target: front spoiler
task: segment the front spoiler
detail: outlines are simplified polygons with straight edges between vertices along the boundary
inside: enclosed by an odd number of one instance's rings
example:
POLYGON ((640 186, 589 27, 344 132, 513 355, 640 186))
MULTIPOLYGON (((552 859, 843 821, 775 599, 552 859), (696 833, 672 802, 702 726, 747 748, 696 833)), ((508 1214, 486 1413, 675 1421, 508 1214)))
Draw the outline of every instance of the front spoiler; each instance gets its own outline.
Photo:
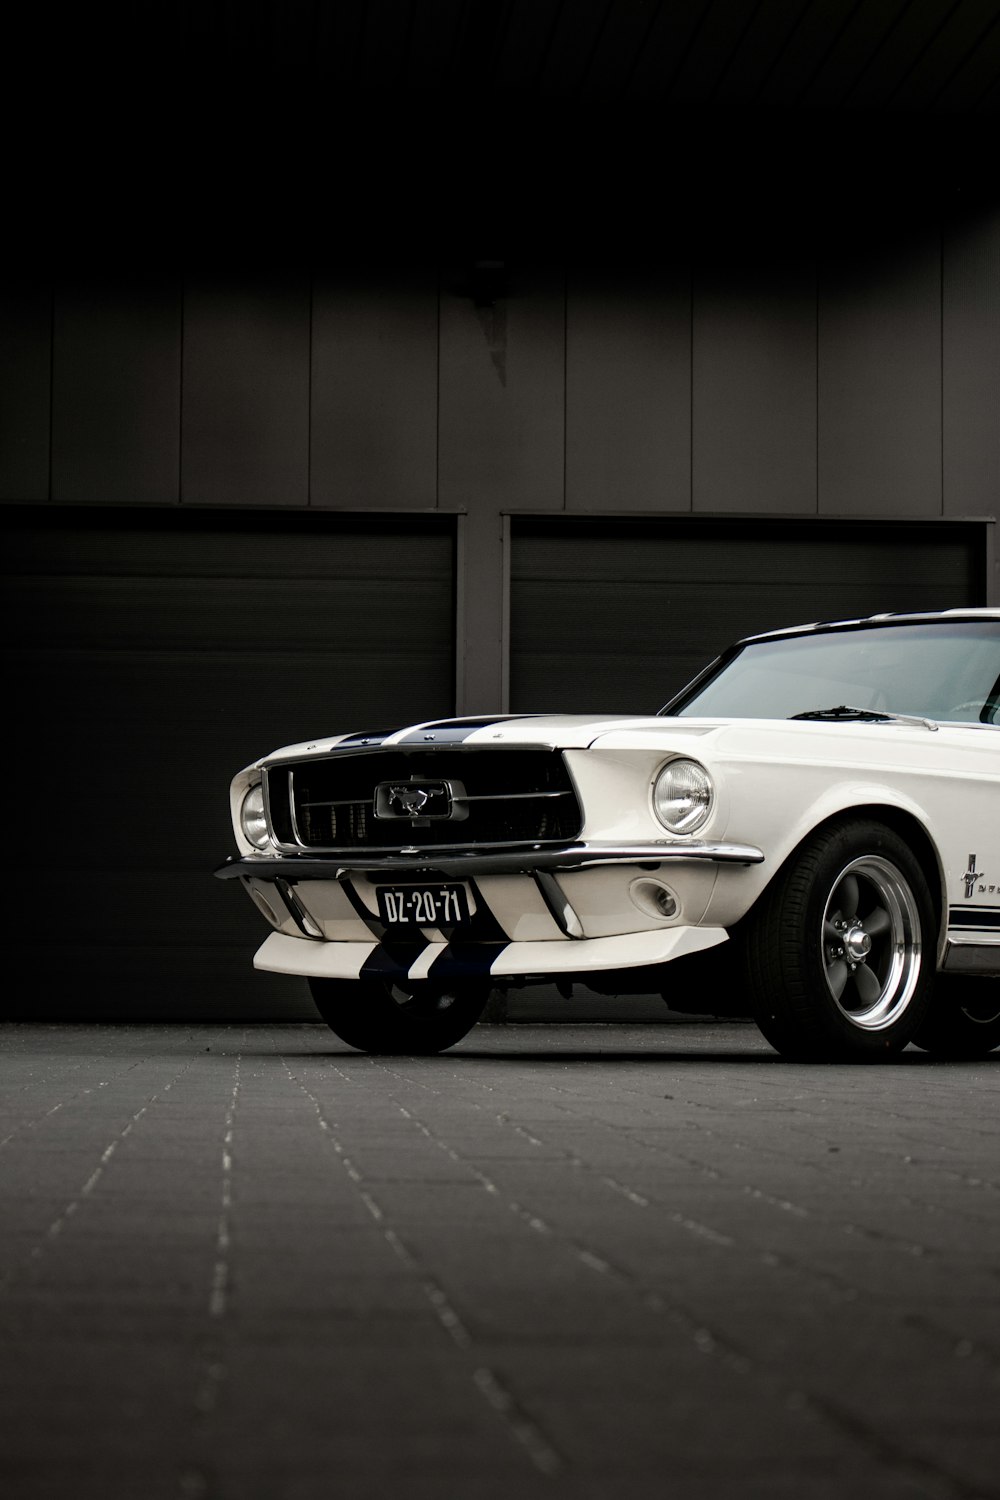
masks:
POLYGON ((680 927, 575 941, 534 941, 499 944, 430 942, 405 950, 399 945, 387 950, 379 942, 321 941, 273 932, 253 957, 255 969, 295 976, 357 980, 364 977, 442 983, 472 978, 521 979, 649 967, 726 942, 727 934, 722 928, 680 927))
POLYGON ((557 848, 539 846, 491 852, 442 850, 384 854, 376 851, 359 851, 348 854, 231 857, 214 872, 217 878, 287 879, 295 882, 336 879, 353 874, 402 874, 453 879, 498 874, 532 873, 537 870, 564 871, 611 864, 635 865, 649 868, 664 864, 702 862, 747 865, 764 862, 764 852, 754 846, 728 843, 664 842, 626 844, 580 843, 557 848))

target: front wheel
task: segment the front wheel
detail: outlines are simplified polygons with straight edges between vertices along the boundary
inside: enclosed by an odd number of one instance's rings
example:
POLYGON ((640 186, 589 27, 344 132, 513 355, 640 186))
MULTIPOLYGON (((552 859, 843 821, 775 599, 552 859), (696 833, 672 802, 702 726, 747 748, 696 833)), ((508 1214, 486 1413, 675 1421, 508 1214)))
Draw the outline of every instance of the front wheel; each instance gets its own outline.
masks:
POLYGON ((1000 1045, 1000 979, 944 975, 937 979, 929 1011, 913 1039, 917 1046, 935 1055, 953 1059, 974 1059, 988 1054, 1000 1045))
POLYGON ((872 820, 843 821, 818 830, 792 857, 765 892, 748 926, 745 943, 746 969, 754 1018, 766 1038, 783 1055, 806 1060, 879 1059, 898 1053, 913 1037, 927 1012, 934 963, 935 925, 932 900, 922 869, 907 844, 889 828, 872 820))
POLYGON ((340 980, 311 978, 309 982, 312 997, 325 1023, 347 1044, 367 1053, 422 1055, 438 1053, 460 1041, 479 1020, 489 996, 489 987, 482 984, 434 985, 426 981, 400 984, 386 979, 340 980))

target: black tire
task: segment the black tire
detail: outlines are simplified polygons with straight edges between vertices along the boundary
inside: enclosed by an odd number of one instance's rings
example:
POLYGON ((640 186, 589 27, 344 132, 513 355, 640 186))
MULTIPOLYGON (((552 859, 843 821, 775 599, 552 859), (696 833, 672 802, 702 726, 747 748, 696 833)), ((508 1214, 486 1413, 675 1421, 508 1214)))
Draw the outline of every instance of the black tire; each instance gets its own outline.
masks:
POLYGON ((945 975, 938 978, 927 1014, 913 1038, 916 1045, 935 1055, 953 1059, 973 1059, 984 1056, 1000 1046, 1000 979, 945 975))
POLYGON ((934 910, 926 879, 911 849, 893 831, 876 821, 843 820, 820 829, 796 851, 765 892, 746 927, 744 958, 753 1016, 764 1036, 783 1056, 803 1060, 878 1060, 894 1056, 911 1040, 925 1018, 930 998, 936 938, 934 910))
POLYGON ((341 1040, 361 1051, 378 1054, 430 1055, 447 1049, 465 1037, 480 1018, 490 993, 486 984, 461 984, 450 987, 428 983, 398 984, 386 979, 345 980, 309 979, 311 994, 322 1018, 341 1040))

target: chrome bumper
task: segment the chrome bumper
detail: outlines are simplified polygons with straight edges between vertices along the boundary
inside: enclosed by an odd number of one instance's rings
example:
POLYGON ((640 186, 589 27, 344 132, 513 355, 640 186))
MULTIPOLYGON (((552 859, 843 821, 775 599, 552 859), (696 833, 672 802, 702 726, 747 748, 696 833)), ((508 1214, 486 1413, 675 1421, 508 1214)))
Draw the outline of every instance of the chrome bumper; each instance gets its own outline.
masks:
POLYGON ((297 882, 335 879, 355 874, 383 876, 388 873, 452 879, 497 874, 533 873, 537 870, 562 871, 612 864, 634 865, 649 868, 680 863, 702 862, 747 865, 764 862, 764 852, 754 846, 726 843, 649 843, 633 844, 576 844, 560 848, 536 847, 491 852, 447 850, 384 854, 373 851, 358 851, 349 855, 313 855, 231 857, 213 873, 221 879, 254 877, 265 881, 280 878, 297 882))

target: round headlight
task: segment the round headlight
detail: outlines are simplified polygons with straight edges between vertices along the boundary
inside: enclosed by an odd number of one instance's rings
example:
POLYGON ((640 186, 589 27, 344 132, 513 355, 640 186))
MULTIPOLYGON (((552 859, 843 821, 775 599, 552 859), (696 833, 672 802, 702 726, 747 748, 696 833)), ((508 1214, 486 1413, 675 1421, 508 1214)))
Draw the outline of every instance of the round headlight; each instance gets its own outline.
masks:
POLYGON ((700 828, 707 820, 711 811, 713 798, 713 784, 706 770, 697 762, 687 759, 676 759, 663 768, 653 784, 653 808, 656 816, 665 828, 675 834, 688 834, 700 828))
POLYGON ((240 819, 242 830, 246 838, 255 848, 262 849, 270 842, 264 808, 263 786, 259 783, 249 789, 243 800, 240 811, 240 819))

